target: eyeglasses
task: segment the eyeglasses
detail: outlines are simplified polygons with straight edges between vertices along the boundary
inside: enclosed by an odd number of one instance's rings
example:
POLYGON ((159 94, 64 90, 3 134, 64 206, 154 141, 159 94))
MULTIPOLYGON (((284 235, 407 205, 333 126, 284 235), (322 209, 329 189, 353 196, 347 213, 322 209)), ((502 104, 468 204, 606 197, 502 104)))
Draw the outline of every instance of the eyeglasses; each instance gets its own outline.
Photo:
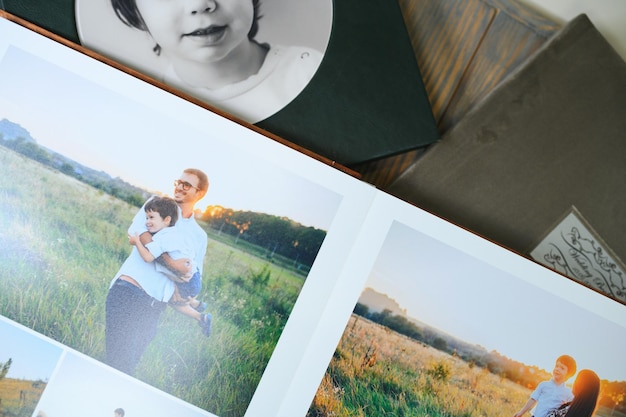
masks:
POLYGON ((174 181, 174 186, 177 187, 181 187, 183 191, 187 191, 193 188, 197 189, 199 192, 200 188, 197 187, 186 181, 184 181, 179 179, 174 181))

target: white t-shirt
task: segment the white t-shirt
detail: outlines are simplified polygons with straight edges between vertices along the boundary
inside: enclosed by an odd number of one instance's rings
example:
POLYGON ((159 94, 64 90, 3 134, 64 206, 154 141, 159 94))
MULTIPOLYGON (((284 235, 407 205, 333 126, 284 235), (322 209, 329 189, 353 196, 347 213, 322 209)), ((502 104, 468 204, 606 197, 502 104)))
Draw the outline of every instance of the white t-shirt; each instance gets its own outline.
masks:
POLYGON ((550 410, 560 407, 563 403, 568 402, 573 400, 573 395, 570 389, 563 383, 558 385, 552 380, 541 382, 533 392, 530 397, 538 402, 537 403, 532 414, 535 417, 545 417, 550 410))
POLYGON ((179 217, 174 227, 178 236, 183 239, 182 244, 186 249, 187 253, 192 253, 192 261, 194 266, 200 274, 202 274, 203 268, 203 263, 206 252, 208 242, 208 238, 206 233, 197 223, 193 215, 188 218, 183 218, 179 212, 179 217))
MULTIPOLYGON (((153 240, 145 246, 156 259, 163 253, 168 253, 171 258, 175 260, 183 258, 189 258, 192 263, 192 268, 195 268, 194 261, 195 257, 193 248, 183 234, 181 228, 167 227, 152 235, 153 240)), ((164 266, 157 262, 155 266, 158 271, 165 274, 170 277, 177 278, 178 276, 164 266)))
POLYGON ((178 77, 171 65, 164 75, 164 82, 246 121, 250 123, 255 123, 265 119, 279 111, 300 94, 313 77, 324 56, 318 51, 310 48, 294 46, 287 47, 274 45, 270 47, 263 64, 258 72, 244 80, 216 89, 190 86, 178 77))
MULTIPOLYGON (((175 284, 155 268, 156 262, 145 262, 134 245, 130 254, 122 265, 112 281, 111 286, 120 275, 125 275, 134 279, 148 295, 162 302, 166 302, 173 296, 175 284)), ((208 241, 208 237, 202 228, 198 225, 193 216, 186 219, 181 217, 179 208, 179 219, 173 227, 168 229, 176 229, 182 240, 181 244, 193 251, 193 264, 201 274, 208 241)), ((129 235, 137 234, 139 235, 147 231, 145 212, 143 206, 135 216, 128 230, 129 235)))

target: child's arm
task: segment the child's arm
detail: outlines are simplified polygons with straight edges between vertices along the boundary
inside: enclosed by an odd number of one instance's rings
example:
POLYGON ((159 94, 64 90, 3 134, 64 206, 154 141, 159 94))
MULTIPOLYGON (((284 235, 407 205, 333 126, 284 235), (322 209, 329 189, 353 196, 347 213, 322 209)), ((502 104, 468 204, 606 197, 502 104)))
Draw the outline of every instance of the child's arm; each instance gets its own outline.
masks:
MULTIPOLYGON (((186 258, 182 258, 174 260, 167 252, 162 252, 156 259, 157 262, 165 267, 180 278, 175 282, 188 282, 193 275, 192 263, 190 259, 186 258)), ((137 237, 138 242, 149 252, 145 245, 149 244, 153 240, 151 234, 146 232, 137 237)), ((150 253, 153 261, 156 258, 150 253)), ((147 262, 151 262, 146 260, 142 254, 142 258, 147 262)), ((137 247, 139 251, 139 246, 137 246, 137 247)))
POLYGON ((146 262, 154 262, 155 258, 144 244, 142 243, 139 235, 135 233, 134 235, 129 235, 129 242, 136 247, 143 260, 146 262))
POLYGON ((520 417, 523 415, 528 411, 535 405, 537 401, 532 398, 530 398, 527 402, 518 412, 514 414, 514 417, 520 417))

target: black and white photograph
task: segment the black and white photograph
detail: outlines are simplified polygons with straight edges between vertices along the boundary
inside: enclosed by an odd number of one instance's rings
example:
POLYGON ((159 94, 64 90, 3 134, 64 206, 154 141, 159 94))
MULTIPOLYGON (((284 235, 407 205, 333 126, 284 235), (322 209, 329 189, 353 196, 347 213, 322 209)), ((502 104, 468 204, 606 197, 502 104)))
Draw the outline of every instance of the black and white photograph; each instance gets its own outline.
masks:
POLYGON ((76 23, 81 44, 151 76, 249 123, 256 123, 273 115, 299 95, 313 77, 321 62, 330 38, 332 22, 332 0, 242 0, 234 1, 212 0, 151 1, 139 0, 76 0, 76 23))

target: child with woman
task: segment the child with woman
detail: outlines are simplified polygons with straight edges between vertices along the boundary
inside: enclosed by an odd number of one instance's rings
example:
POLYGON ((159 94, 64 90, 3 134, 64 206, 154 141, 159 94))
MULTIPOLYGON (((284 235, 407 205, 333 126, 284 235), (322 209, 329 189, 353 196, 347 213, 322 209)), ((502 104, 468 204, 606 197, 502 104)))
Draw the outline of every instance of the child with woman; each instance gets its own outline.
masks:
POLYGON ((572 390, 574 397, 572 401, 564 404, 559 408, 548 413, 548 417, 592 417, 596 410, 600 389, 600 379, 596 373, 588 369, 584 369, 579 372, 574 382, 572 390))
POLYGON ((571 391, 564 383, 576 373, 576 362, 570 355, 562 355, 557 358, 552 374, 551 380, 541 382, 531 394, 529 399, 526 403, 513 417, 521 417, 528 411, 534 407, 532 417, 546 417, 549 411, 558 408, 563 404, 569 402, 573 399, 573 395, 571 391))

